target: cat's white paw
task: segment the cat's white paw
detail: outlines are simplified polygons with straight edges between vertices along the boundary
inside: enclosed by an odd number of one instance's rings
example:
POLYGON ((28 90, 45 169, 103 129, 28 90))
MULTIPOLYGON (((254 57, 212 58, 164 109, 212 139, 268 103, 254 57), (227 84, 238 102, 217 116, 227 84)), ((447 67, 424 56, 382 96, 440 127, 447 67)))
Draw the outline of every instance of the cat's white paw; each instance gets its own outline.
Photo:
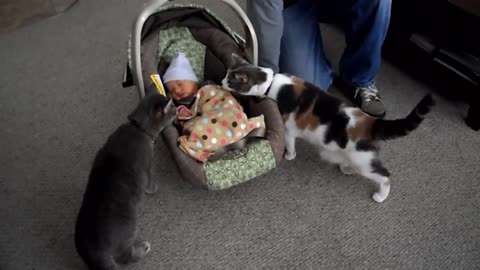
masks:
POLYGON ((374 193, 372 197, 373 199, 374 200, 379 203, 383 202, 387 197, 388 196, 382 196, 381 194, 377 192, 378 193, 374 193))
POLYGON ((339 165, 339 168, 342 173, 346 175, 352 175, 356 173, 355 169, 353 167, 345 165, 341 164, 343 165, 339 165))
POLYGON ((296 155, 296 152, 291 153, 285 152, 284 157, 285 159, 290 161, 291 160, 295 159, 296 155))
POLYGON ((144 247, 143 247, 145 251, 145 253, 146 253, 150 252, 151 248, 151 244, 148 242, 144 242, 142 243, 144 247))
POLYGON ((145 190, 145 193, 151 195, 157 192, 158 190, 158 185, 154 183, 149 183, 145 190))

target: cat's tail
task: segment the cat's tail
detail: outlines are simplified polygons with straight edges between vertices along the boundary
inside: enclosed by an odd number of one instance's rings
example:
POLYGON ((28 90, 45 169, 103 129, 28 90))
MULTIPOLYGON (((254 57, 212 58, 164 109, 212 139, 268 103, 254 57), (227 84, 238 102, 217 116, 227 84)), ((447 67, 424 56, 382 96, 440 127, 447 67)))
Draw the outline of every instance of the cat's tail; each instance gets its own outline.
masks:
POLYGON ((405 136, 409 133, 417 128, 423 120, 426 114, 428 114, 433 106, 434 106, 435 102, 431 94, 428 94, 421 100, 409 115, 405 118, 401 119, 391 120, 377 119, 375 123, 373 124, 371 134, 374 139, 383 140, 387 140, 405 136))

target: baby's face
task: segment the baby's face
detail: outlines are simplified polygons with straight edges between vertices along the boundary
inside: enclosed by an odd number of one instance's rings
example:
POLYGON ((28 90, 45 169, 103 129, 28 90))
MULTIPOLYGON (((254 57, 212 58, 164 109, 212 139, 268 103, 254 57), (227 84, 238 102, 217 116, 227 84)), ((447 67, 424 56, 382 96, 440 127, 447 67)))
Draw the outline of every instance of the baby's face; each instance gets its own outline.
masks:
POLYGON ((173 80, 175 81, 170 81, 166 83, 166 86, 170 92, 173 99, 175 100, 179 100, 195 95, 198 89, 198 85, 195 81, 187 80, 173 80))

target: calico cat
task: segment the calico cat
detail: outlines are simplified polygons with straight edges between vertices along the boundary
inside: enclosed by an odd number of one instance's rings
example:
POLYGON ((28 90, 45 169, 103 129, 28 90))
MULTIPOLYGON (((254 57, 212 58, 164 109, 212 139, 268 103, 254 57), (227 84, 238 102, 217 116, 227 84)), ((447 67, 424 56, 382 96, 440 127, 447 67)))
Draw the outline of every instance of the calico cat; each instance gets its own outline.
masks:
POLYGON ((344 174, 352 174, 357 173, 377 183, 379 188, 372 198, 377 202, 381 202, 386 199, 390 191, 390 173, 382 164, 378 157, 378 148, 375 142, 379 140, 386 140, 404 136, 418 127, 434 104, 434 100, 431 95, 426 95, 406 118, 394 120, 386 120, 372 117, 355 107, 348 106, 335 96, 323 91, 314 85, 299 78, 285 74, 276 74, 270 69, 252 65, 235 55, 236 63, 228 72, 222 83, 225 88, 243 95, 264 96, 270 97, 276 101, 285 125, 285 134, 286 150, 283 158, 290 160, 296 158, 295 143, 296 138, 302 138, 320 147, 320 156, 325 160, 337 165, 344 174))
POLYGON ((169 103, 166 97, 157 94, 153 94, 142 99, 138 106, 128 117, 130 122, 122 125, 109 137, 106 143, 98 152, 95 158, 77 220, 75 231, 75 241, 77 252, 87 265, 90 270, 113 270, 118 269, 118 262, 123 264, 138 261, 150 251, 150 244, 136 238, 137 224, 137 215, 144 192, 151 193, 155 192, 157 188, 150 176, 150 168, 152 163, 154 142, 159 133, 175 118, 176 110, 171 101, 169 103))

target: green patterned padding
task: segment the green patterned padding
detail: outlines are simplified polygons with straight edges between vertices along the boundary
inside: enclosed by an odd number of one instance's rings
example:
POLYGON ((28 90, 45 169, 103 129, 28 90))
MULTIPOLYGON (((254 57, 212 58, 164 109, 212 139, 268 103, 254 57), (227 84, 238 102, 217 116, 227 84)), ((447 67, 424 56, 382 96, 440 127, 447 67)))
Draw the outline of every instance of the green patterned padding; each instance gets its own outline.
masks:
POLYGON ((267 172, 276 166, 274 155, 269 141, 264 139, 256 139, 256 140, 248 144, 242 149, 227 152, 221 159, 214 161, 208 161, 204 166, 207 178, 207 188, 210 190, 222 190, 247 181, 251 179, 267 172))
POLYGON ((162 56, 169 64, 175 56, 176 57, 180 52, 185 54, 186 57, 189 61, 199 81, 204 81, 204 60, 206 51, 206 47, 194 38, 187 27, 173 27, 168 29, 159 31, 159 45, 157 59, 158 61, 162 56))

